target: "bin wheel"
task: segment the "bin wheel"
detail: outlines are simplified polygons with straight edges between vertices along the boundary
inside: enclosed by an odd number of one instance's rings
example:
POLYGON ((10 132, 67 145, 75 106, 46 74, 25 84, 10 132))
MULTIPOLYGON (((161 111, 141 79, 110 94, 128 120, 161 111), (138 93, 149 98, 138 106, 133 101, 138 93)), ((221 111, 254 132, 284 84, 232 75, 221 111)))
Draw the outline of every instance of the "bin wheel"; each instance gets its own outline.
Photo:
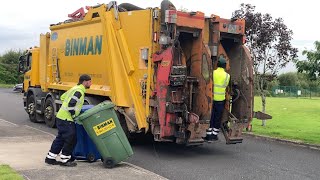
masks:
POLYGON ((107 158, 103 159, 103 164, 105 168, 113 168, 115 165, 114 160, 111 158, 107 158))
POLYGON ((87 156, 87 157, 88 162, 92 163, 90 162, 95 162, 96 160, 96 158, 94 154, 93 153, 89 153, 87 156))

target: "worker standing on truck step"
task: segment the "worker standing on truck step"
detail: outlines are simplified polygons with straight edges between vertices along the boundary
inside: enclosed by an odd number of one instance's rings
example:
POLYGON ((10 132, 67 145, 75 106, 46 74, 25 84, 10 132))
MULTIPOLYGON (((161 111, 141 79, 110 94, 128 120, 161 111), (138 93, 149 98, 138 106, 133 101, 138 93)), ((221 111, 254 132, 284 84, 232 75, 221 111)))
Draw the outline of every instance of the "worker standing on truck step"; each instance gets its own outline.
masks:
POLYGON ((213 72, 213 82, 214 86, 213 91, 213 99, 211 115, 210 124, 210 128, 206 130, 206 135, 205 139, 209 142, 213 141, 218 140, 218 136, 221 123, 222 114, 225 106, 226 92, 226 88, 229 84, 230 80, 230 75, 225 71, 226 67, 226 61, 224 57, 220 56, 217 64, 218 68, 213 72))
POLYGON ((52 144, 50 150, 47 155, 45 159, 45 163, 53 165, 57 165, 59 164, 63 166, 68 166, 72 167, 77 165, 77 164, 71 156, 76 144, 76 129, 75 125, 74 118, 79 115, 83 105, 84 101, 85 91, 90 88, 91 84, 91 78, 88 74, 84 74, 80 76, 78 84, 66 92, 61 96, 62 105, 58 112, 56 116, 56 123, 58 131, 58 134, 52 144), (61 162, 57 161, 56 158, 61 151, 60 159, 61 157, 61 162))

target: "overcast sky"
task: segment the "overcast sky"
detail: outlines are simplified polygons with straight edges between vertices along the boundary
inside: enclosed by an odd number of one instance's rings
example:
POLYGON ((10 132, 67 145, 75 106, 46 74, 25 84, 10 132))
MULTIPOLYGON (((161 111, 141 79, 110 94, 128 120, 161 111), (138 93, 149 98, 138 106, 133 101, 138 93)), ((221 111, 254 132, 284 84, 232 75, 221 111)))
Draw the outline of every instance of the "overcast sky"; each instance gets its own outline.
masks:
MULTIPOLYGON (((1 7, 0 14, 0 55, 10 49, 25 49, 35 45, 39 45, 39 34, 49 32, 49 25, 67 20, 67 15, 82 7, 95 5, 99 3, 107 3, 110 1, 82 0, 58 0, 50 1, 28 0, 7 0, 0 2, 1 7)), ((300 52, 305 49, 313 49, 313 42, 320 39, 320 34, 319 32, 320 26, 315 16, 318 9, 318 1, 314 0, 294 1, 268 0, 269 1, 257 0, 170 0, 179 10, 182 7, 192 11, 202 11, 208 16, 215 14, 225 18, 230 18, 234 10, 238 9, 241 3, 249 3, 256 6, 256 11, 264 13, 270 13, 274 18, 279 17, 283 17, 285 24, 294 32, 292 44, 298 48, 300 52)), ((119 0, 118 3, 128 2, 144 8, 149 7, 159 7, 162 0, 136 0, 132 1, 119 0)), ((282 71, 294 71, 292 64, 282 71)))

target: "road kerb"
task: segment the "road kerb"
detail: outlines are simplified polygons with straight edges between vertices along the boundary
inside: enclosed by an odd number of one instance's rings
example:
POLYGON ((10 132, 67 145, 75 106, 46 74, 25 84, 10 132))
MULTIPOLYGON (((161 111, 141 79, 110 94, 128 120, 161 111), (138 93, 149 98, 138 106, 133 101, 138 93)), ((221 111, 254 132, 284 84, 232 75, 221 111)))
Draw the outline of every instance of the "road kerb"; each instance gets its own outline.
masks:
MULTIPOLYGON (((8 143, 12 146, 16 145, 18 147, 13 147, 14 150, 19 150, 23 149, 21 146, 25 147, 36 141, 34 139, 40 138, 39 137, 43 138, 43 136, 35 135, 30 134, 32 135, 26 135, 21 137, 19 136, 12 136, 0 138, 0 140, 2 140, 7 143, 8 143), (23 142, 22 143, 21 138, 23 138, 23 142), (29 142, 24 142, 24 141, 28 141, 29 142)), ((42 130, 28 125, 19 125, 3 119, 0 119, 0 122, 2 122, 11 126, 12 127, 21 127, 30 131, 37 132, 41 134, 45 134, 48 135, 47 138, 54 138, 55 136, 54 134, 42 130)), ((139 172, 144 174, 153 176, 156 179, 162 180, 167 178, 162 177, 162 176, 150 171, 138 166, 132 164, 127 162, 121 162, 121 164, 126 164, 131 171, 134 170, 135 172, 139 172)), ((23 171, 28 171, 35 170, 33 169, 35 168, 29 168, 30 165, 20 164, 16 165, 15 166, 13 162, 7 162, 7 164, 11 164, 16 170, 23 171)), ((46 139, 48 140, 41 140, 41 144, 46 142, 48 143, 44 146, 48 148, 52 140, 46 139)), ((42 164, 42 159, 37 161, 41 162, 41 168, 40 166, 34 169, 43 169, 42 168, 46 169, 48 167, 42 165, 46 165, 44 163, 42 164)), ((45 152, 38 152, 35 154, 46 154, 47 150, 46 148, 45 152)), ((24 179, 30 179, 28 176, 22 173, 24 177, 24 179)), ((8 154, 13 151, 9 151, 5 153, 2 154, 8 154)), ((18 152, 16 152, 12 154, 17 154, 20 152, 16 151, 18 152)), ((39 145, 39 141, 38 140, 37 145, 39 145)), ((33 153, 29 152, 27 152, 31 154, 33 153)), ((25 150, 26 152, 26 147, 25 150)), ((42 149, 44 148, 39 148, 42 149)))

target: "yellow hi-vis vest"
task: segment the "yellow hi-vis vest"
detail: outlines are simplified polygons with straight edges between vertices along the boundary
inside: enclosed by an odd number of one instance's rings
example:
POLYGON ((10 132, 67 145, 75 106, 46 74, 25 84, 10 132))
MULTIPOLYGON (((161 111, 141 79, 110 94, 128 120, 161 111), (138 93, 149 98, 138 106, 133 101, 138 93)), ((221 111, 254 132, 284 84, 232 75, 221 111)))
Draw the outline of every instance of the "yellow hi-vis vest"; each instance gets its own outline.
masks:
POLYGON ((82 84, 80 85, 75 86, 63 94, 60 99, 61 99, 62 103, 63 101, 62 105, 57 114, 56 117, 62 120, 73 121, 73 118, 79 115, 82 107, 84 103, 84 98, 85 88, 82 84), (74 107, 68 107, 68 105, 71 99, 73 99, 77 101, 76 106, 74 107), (79 100, 75 95, 74 97, 74 95, 77 91, 81 93, 81 96, 79 100), (69 110, 74 110, 75 112, 76 113, 72 116, 69 110))
POLYGON ((228 86, 230 79, 230 75, 222 68, 218 67, 213 73, 213 81, 214 85, 213 92, 213 100, 216 101, 221 101, 225 100, 226 88, 228 86))

